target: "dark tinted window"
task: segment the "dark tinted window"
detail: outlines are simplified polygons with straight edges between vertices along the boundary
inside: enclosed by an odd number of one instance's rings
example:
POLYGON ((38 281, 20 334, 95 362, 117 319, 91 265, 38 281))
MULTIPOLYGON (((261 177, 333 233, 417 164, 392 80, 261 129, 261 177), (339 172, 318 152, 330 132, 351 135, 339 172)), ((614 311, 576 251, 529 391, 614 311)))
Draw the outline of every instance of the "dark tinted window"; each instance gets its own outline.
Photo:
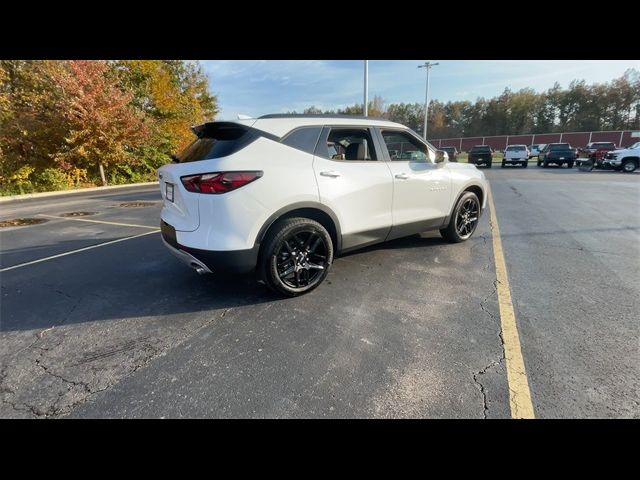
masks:
POLYGON ((571 146, 567 143, 561 143, 557 144, 550 144, 549 147, 550 150, 569 149, 570 147, 571 146))
POLYGON ((226 122, 214 122, 198 127, 196 132, 199 137, 182 152, 177 157, 180 163, 190 162, 223 157, 236 152, 248 144, 250 140, 249 128, 243 125, 226 122))
POLYGON ((526 150, 526 147, 523 145, 518 145, 514 146, 509 146, 507 147, 507 151, 522 151, 526 150))
POLYGON ((490 153, 490 151, 491 151, 489 146, 474 146, 473 148, 472 146, 471 152, 476 153, 490 153))
POLYGON ((601 142, 599 143, 594 143, 592 146, 592 148, 615 148, 615 145, 611 142, 601 142))
POLYGON ((313 127, 305 127, 297 129, 288 134, 282 141, 282 143, 291 147, 313 154, 319 137, 322 130, 322 126, 315 126, 313 127))

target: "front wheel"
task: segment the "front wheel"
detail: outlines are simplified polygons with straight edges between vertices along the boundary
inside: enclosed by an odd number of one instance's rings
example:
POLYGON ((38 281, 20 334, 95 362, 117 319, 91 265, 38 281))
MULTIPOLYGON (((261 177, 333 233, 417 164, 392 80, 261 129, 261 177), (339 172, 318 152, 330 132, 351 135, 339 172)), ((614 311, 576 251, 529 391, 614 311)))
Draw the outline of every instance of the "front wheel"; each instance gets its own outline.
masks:
POLYGON ((332 263, 334 254, 332 241, 328 232, 321 224, 309 218, 295 217, 278 221, 270 231, 265 243, 265 248, 261 257, 260 270, 262 278, 268 287, 277 292, 289 296, 297 296, 311 291, 323 282, 332 263))
POLYGON ((528 166, 528 161, 526 161, 522 163, 522 167, 525 168, 529 167, 528 166))
POLYGON ((501 168, 505 168, 506 166, 506 165, 505 161, 502 161, 501 166, 501 168))
POLYGON ((567 163, 568 168, 571 168, 569 169, 573 168, 574 164, 574 163, 575 162, 571 161, 567 163))
POLYGON ((480 213, 480 203, 475 193, 471 192, 465 192, 458 201, 454 209, 449 223, 447 227, 440 230, 442 237, 453 243, 463 242, 471 237, 477 226, 480 213))
POLYGON ((634 160, 626 160, 622 165, 622 171, 625 173, 630 173, 634 171, 638 168, 638 163, 634 160))
POLYGON ((538 160, 537 163, 537 167, 541 167, 542 166, 542 162, 538 160))

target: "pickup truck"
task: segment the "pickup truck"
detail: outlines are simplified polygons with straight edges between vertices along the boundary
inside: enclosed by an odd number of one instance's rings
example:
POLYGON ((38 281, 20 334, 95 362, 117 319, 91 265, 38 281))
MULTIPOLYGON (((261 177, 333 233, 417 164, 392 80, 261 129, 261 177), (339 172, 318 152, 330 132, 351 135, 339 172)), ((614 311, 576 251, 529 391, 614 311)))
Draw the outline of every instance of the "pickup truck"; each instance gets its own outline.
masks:
POLYGON ((591 158, 596 160, 601 158, 605 156, 607 152, 617 149, 615 143, 611 142, 592 142, 588 143, 586 147, 579 150, 579 156, 584 157, 591 158))
POLYGON ((529 155, 530 153, 526 145, 508 145, 504 152, 504 156, 502 162, 502 169, 508 164, 518 164, 523 166, 521 167, 527 168, 528 164, 529 155))
POLYGON ((477 145, 472 147, 468 154, 468 163, 473 164, 477 166, 481 165, 485 165, 487 168, 491 168, 492 164, 492 154, 493 152, 490 146, 486 145, 477 145))
POLYGON ((602 161, 604 169, 608 167, 616 170, 620 170, 626 173, 631 173, 640 167, 640 142, 637 142, 627 149, 619 149, 608 152, 602 161))
POLYGON ((569 168, 572 168, 576 158, 576 151, 567 143, 549 143, 545 147, 538 156, 537 165, 539 167, 547 168, 552 163, 558 165, 560 168, 563 164, 567 164, 569 168))
POLYGON ((441 147, 440 149, 448 154, 449 161, 453 162, 457 162, 457 155, 458 153, 456 147, 441 147))

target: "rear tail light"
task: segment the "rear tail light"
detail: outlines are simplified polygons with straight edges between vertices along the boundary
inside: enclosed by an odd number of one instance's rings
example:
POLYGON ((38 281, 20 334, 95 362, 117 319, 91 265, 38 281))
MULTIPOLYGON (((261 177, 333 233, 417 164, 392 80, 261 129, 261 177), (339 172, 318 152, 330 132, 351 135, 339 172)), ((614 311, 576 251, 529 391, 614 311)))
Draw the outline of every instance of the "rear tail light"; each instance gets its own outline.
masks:
POLYGON ((237 172, 218 172, 194 175, 181 177, 182 185, 190 192, 208 194, 223 194, 239 188, 258 179, 263 175, 263 171, 241 171, 237 172))

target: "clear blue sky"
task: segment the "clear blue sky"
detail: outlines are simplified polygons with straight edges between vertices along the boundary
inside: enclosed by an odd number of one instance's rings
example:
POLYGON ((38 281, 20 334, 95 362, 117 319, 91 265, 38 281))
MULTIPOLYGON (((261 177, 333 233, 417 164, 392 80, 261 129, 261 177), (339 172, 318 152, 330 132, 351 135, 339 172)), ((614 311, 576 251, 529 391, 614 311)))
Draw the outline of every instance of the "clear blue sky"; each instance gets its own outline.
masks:
MULTIPOLYGON (((211 91, 219 95, 220 109, 219 119, 233 119, 240 113, 252 116, 296 110, 301 112, 306 107, 314 105, 322 109, 335 109, 362 102, 363 92, 363 61, 281 60, 247 60, 231 61, 203 60, 202 65, 209 78, 211 91)), ((629 68, 640 70, 640 60, 592 61, 577 60, 569 61, 530 61, 492 61, 486 60, 464 61, 433 60, 441 63, 432 69, 430 98, 442 101, 474 100, 478 97, 491 97, 499 94, 507 87, 516 90, 528 87, 540 92, 550 88, 557 81, 564 88, 574 79, 584 79, 587 83, 606 82, 623 74, 629 68)), ((378 94, 388 103, 423 102, 425 95, 425 70, 416 67, 425 60, 380 61, 372 59, 369 63, 369 99, 378 94)))

